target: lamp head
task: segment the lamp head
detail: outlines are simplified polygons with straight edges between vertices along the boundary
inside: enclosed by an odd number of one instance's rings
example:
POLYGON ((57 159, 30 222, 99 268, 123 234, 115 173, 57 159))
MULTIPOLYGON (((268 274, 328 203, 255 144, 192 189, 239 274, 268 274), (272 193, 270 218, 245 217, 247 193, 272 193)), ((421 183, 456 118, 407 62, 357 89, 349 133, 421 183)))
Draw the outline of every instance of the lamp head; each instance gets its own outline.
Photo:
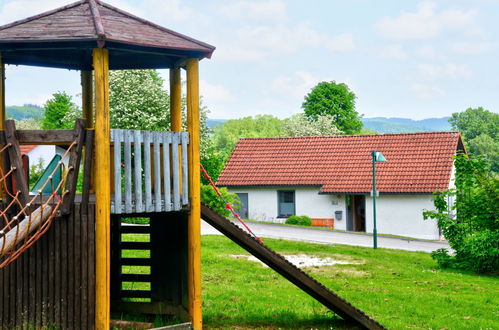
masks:
POLYGON ((387 160, 381 152, 372 151, 374 152, 372 152, 372 156, 374 160, 374 161, 379 162, 386 162, 387 160))

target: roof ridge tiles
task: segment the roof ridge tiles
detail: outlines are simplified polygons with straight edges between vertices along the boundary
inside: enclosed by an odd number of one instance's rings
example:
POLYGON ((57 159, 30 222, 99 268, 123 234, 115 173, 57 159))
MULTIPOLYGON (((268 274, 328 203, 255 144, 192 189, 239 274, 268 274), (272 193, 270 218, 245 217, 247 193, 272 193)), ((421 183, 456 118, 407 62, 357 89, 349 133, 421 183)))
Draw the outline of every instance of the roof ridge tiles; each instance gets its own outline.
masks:
MULTIPOLYGON (((100 4, 100 2, 95 0, 84 0, 85 2, 89 4, 90 9, 94 23, 94 26, 96 30, 96 33, 99 39, 105 40, 106 38, 106 33, 103 25, 102 18, 100 14, 100 11, 97 4, 100 4)), ((102 42, 99 46, 104 47, 103 43, 102 42)))

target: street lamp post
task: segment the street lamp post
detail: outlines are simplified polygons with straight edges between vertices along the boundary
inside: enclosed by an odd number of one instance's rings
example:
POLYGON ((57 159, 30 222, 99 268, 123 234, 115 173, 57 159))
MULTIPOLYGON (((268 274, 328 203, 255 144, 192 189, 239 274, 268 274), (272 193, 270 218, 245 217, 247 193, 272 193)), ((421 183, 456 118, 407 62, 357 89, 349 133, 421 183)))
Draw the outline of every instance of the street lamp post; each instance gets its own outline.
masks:
POLYGON ((377 247, 377 236, 376 215, 376 197, 377 193, 376 186, 376 162, 384 162, 388 161, 386 159, 381 152, 377 152, 373 150, 371 153, 372 159, 372 186, 373 208, 373 248, 376 249, 377 247))

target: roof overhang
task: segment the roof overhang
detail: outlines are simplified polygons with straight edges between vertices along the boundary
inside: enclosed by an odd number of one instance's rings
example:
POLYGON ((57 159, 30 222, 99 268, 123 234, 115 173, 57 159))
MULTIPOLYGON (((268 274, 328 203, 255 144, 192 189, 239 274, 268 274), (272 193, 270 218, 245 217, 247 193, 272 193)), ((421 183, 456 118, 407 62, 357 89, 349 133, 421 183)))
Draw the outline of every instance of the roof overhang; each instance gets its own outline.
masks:
POLYGON ((202 59, 211 57, 215 47, 203 42, 165 28, 97 0, 81 0, 75 3, 8 24, 0 26, 0 51, 4 64, 24 65, 84 70, 92 70, 92 51, 96 48, 105 48, 109 50, 109 69, 164 69, 184 66, 186 59, 193 58, 202 59))

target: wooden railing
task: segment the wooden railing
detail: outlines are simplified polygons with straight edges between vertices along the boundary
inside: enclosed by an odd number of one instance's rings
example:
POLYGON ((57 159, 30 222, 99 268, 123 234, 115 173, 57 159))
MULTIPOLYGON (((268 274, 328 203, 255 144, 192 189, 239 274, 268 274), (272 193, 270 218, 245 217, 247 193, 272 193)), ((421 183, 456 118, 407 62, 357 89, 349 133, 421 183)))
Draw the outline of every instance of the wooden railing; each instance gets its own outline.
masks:
POLYGON ((111 214, 128 214, 177 211, 188 205, 188 177, 187 148, 189 141, 189 136, 187 132, 164 132, 112 129, 111 134, 111 142, 113 143, 114 195, 111 202, 111 214))

